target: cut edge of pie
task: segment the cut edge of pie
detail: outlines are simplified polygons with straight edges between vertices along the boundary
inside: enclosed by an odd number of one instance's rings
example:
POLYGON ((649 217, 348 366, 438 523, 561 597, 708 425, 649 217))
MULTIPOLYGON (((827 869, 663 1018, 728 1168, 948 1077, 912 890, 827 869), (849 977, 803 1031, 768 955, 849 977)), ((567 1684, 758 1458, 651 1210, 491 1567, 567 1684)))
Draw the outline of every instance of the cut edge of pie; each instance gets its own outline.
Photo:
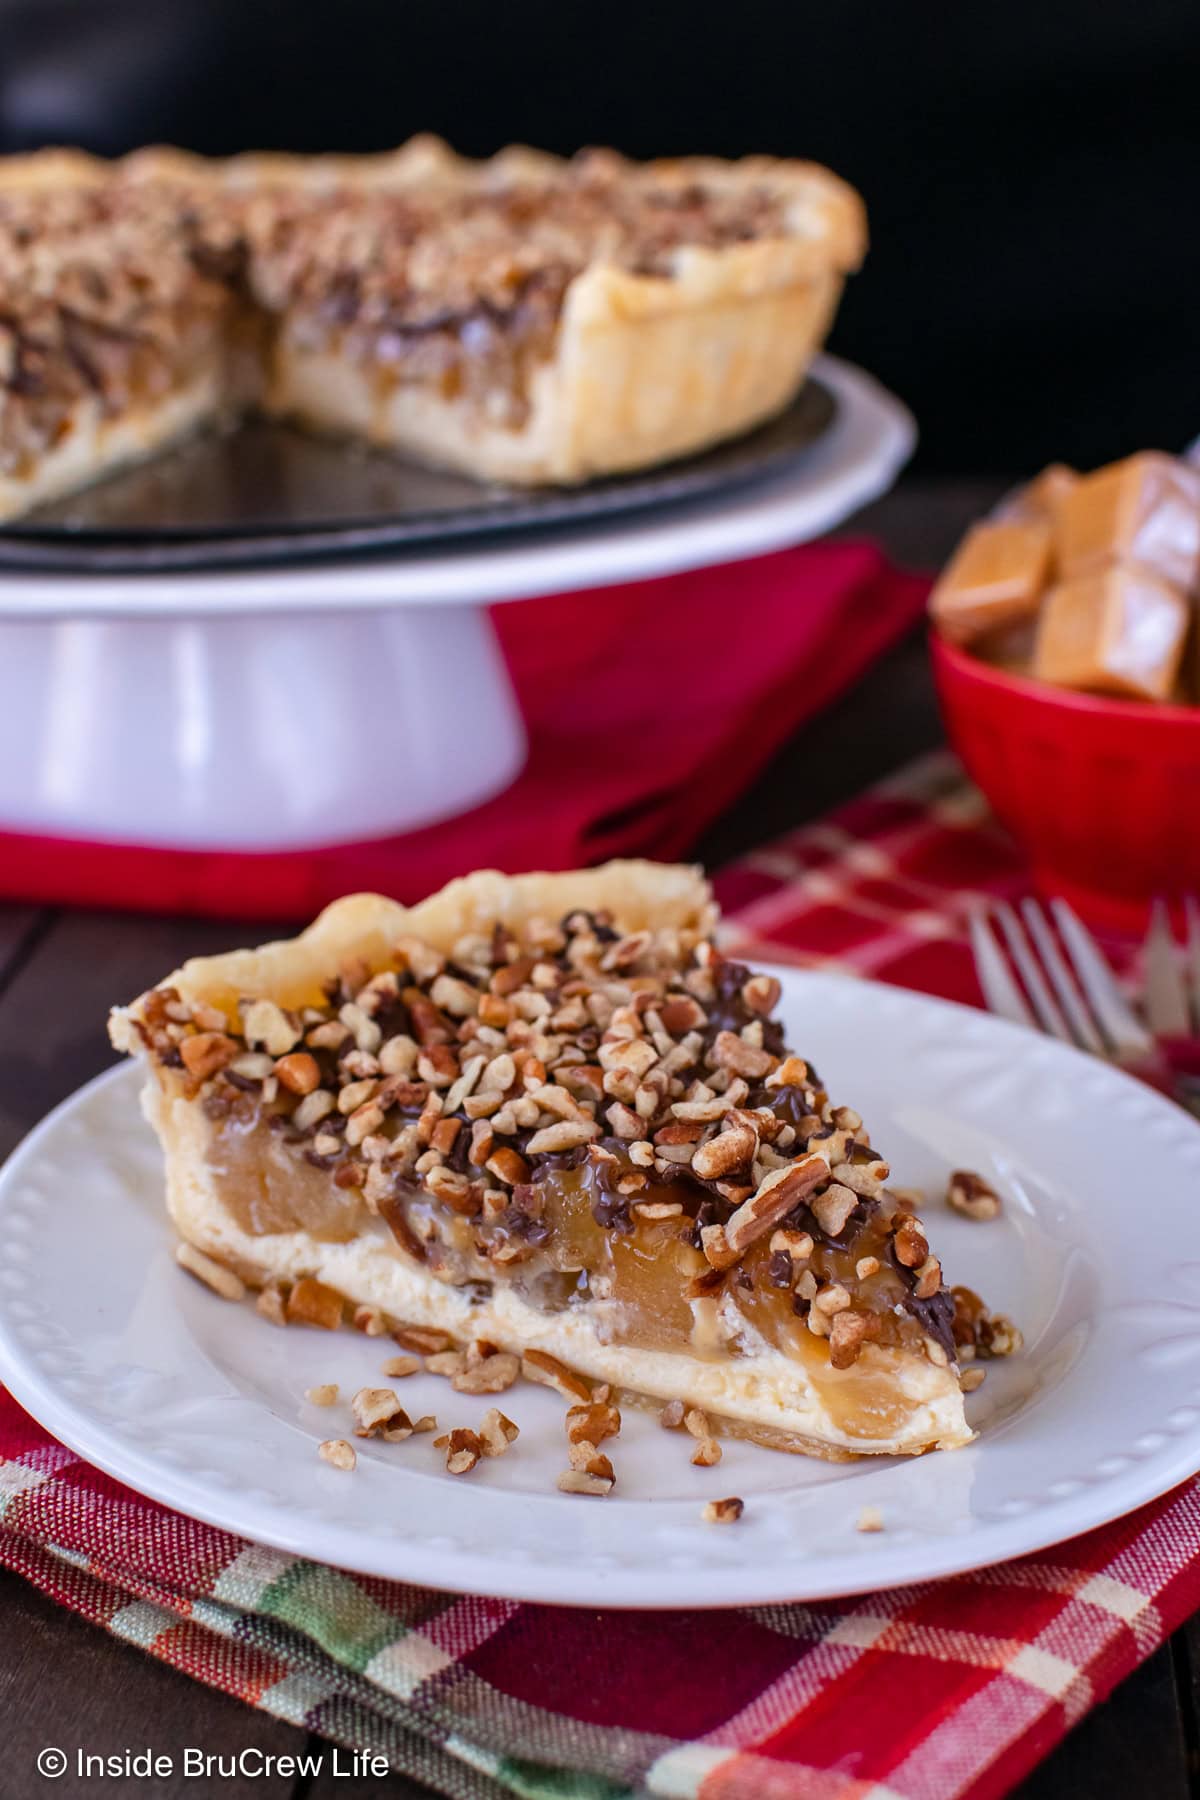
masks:
POLYGON ((110 1020, 112 1041, 148 1065, 142 1105, 165 1150, 168 1210, 182 1238, 285 1306, 301 1282, 318 1304, 374 1309, 393 1328, 417 1325, 526 1356, 533 1352, 624 1395, 699 1408, 729 1434, 834 1460, 955 1447, 970 1441, 956 1363, 952 1302, 918 1223, 887 1198, 887 1171, 856 1115, 827 1102, 815 1071, 785 1051, 770 1015, 779 987, 713 951, 714 903, 697 869, 629 862, 577 873, 467 876, 412 909, 370 894, 337 901, 296 939, 190 962, 110 1020))
MULTIPOLYGON (((769 207, 769 221, 743 241, 676 242, 645 271, 595 248, 572 272, 526 349, 515 336, 521 404, 501 407, 502 393, 397 373, 397 364, 348 345, 347 333, 291 329, 288 314, 251 300, 261 335, 250 385, 242 353, 238 379, 222 383, 220 320, 209 393, 207 372, 166 397, 133 397, 114 414, 103 396, 82 395, 42 457, 16 471, 0 468, 0 518, 13 517, 149 454, 203 423, 252 405, 265 414, 405 453, 479 478, 517 484, 576 484, 600 475, 650 467, 737 435, 780 412, 797 393, 833 319, 846 275, 859 265, 867 242, 862 204, 852 188, 818 165, 761 157, 729 162, 699 157, 639 165, 600 151, 607 179, 685 195, 690 184, 720 205, 743 191, 769 207)), ((64 150, 0 160, 0 211, 7 197, 75 188, 133 194, 156 188, 222 223, 222 209, 256 195, 320 207, 340 191, 359 196, 367 207, 408 193, 426 203, 489 202, 508 183, 524 183, 532 196, 569 182, 570 162, 516 146, 483 163, 458 157, 439 140, 422 137, 385 156, 305 158, 254 154, 217 162, 158 147, 109 163, 64 150)), ((340 241, 328 277, 359 280, 354 251, 340 241)), ((243 290, 228 310, 231 330, 248 299, 243 290)), ((73 277, 69 304, 78 327, 78 284, 73 277)), ((212 269, 196 278, 213 285, 212 269)))

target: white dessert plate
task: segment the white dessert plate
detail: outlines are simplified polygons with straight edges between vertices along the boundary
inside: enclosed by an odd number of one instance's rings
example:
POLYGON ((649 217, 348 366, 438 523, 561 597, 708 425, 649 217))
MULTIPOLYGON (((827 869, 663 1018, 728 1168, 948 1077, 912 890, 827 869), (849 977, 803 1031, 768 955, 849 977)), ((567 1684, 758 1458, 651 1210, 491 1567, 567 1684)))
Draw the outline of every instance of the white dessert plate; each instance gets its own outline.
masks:
MULTIPOLYGON (((980 1435, 970 1448, 915 1459, 831 1465, 728 1442, 719 1467, 692 1468, 689 1440, 630 1410, 613 1452, 618 1484, 606 1500, 558 1494, 554 1482, 565 1463, 561 1402, 545 1390, 518 1385, 499 1401, 522 1431, 509 1455, 452 1478, 428 1436, 358 1444, 358 1469, 344 1474, 317 1459, 321 1439, 350 1434, 349 1409, 310 1406, 303 1393, 314 1384, 378 1385, 391 1341, 269 1325, 247 1305, 224 1303, 177 1268, 162 1200, 160 1155, 136 1107, 137 1072, 124 1067, 85 1087, 33 1132, 0 1174, 0 1377, 44 1426, 111 1475, 174 1507, 254 1540, 365 1573, 463 1591, 587 1606, 704 1607, 815 1598, 923 1581, 1034 1551, 1115 1518, 1200 1469, 1200 1125, 1160 1096, 1093 1059, 972 1010, 836 975, 780 969, 789 1041, 814 1059, 831 1092, 863 1112, 899 1183, 929 1189, 925 1218, 951 1280, 970 1284, 1024 1328, 1026 1351, 990 1370, 967 1410, 980 1435), (1002 1218, 982 1225, 949 1214, 939 1200, 950 1167, 979 1169, 1005 1196, 1002 1218), (738 1525, 703 1524, 703 1502, 735 1494, 746 1503, 738 1525), (882 1532, 855 1529, 863 1507, 882 1513, 882 1532)), ((424 1373, 398 1384, 410 1413, 435 1412, 444 1427, 474 1423, 492 1401, 455 1395, 446 1382, 424 1373)))

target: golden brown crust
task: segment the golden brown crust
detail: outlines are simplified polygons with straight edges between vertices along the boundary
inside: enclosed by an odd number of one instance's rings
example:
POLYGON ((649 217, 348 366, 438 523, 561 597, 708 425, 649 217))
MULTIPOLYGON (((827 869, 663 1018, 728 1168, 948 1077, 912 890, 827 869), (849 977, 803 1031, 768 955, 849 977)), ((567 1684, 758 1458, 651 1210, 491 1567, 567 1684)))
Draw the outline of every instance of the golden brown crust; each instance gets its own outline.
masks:
MULTIPOLYGON (((630 931, 653 925, 708 932, 716 915, 710 888, 699 867, 616 860, 597 868, 562 872, 531 872, 510 876, 494 870, 475 870, 410 908, 377 894, 352 894, 332 903, 296 938, 188 961, 158 985, 174 986, 185 999, 228 1009, 242 996, 268 996, 284 1006, 309 1004, 348 957, 360 958, 373 969, 386 963, 398 938, 411 934, 446 954, 463 935, 501 924, 518 931, 537 918, 553 921, 574 908, 615 911, 630 931)), ((113 1013, 113 1040, 123 1049, 136 1048, 129 1031, 130 1008, 113 1013)))
POLYGON ((34 152, 0 158, 0 192, 36 191, 46 189, 105 185, 111 178, 113 165, 79 150, 63 147, 52 147, 34 152))

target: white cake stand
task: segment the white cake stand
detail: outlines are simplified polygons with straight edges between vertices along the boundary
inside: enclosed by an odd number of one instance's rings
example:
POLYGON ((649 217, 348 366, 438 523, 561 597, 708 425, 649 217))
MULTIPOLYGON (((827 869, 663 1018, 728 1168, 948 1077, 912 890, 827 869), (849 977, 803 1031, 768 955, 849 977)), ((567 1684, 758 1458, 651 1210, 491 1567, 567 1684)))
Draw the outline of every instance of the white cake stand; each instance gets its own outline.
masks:
POLYGON ((399 832, 461 812, 508 785, 521 766, 526 748, 517 707, 485 608, 499 601, 611 584, 716 564, 810 540, 889 488, 914 447, 916 429, 905 407, 863 372, 827 356, 816 369, 838 400, 837 420, 793 471, 728 496, 486 546, 274 568, 117 576, 7 571, 0 575, 0 829, 141 845, 192 848, 296 849, 399 832))

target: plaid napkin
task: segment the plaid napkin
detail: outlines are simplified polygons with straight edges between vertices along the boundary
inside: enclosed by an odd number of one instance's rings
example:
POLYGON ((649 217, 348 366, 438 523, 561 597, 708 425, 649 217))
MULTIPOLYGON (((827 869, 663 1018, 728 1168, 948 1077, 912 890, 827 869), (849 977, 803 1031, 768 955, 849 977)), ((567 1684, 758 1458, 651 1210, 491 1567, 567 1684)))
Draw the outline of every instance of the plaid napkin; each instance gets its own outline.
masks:
MULTIPOLYGON (((849 1600, 710 1613, 594 1613, 445 1595, 351 1575, 242 1541, 159 1507, 88 1467, 0 1395, 0 1560, 62 1603, 205 1682, 330 1739, 386 1755, 396 1767, 462 1800, 497 1800, 500 1795, 589 1800, 644 1793, 668 1800, 947 1800, 1002 1795, 1200 1603, 1200 1483, 1193 1482, 1113 1525, 1039 1555, 964 1577, 849 1600)), ((1019 892, 1024 878, 1015 854, 949 760, 940 756, 731 868, 720 881, 732 942, 808 963, 832 964, 964 999, 977 998, 962 929, 968 894, 1019 892)))

